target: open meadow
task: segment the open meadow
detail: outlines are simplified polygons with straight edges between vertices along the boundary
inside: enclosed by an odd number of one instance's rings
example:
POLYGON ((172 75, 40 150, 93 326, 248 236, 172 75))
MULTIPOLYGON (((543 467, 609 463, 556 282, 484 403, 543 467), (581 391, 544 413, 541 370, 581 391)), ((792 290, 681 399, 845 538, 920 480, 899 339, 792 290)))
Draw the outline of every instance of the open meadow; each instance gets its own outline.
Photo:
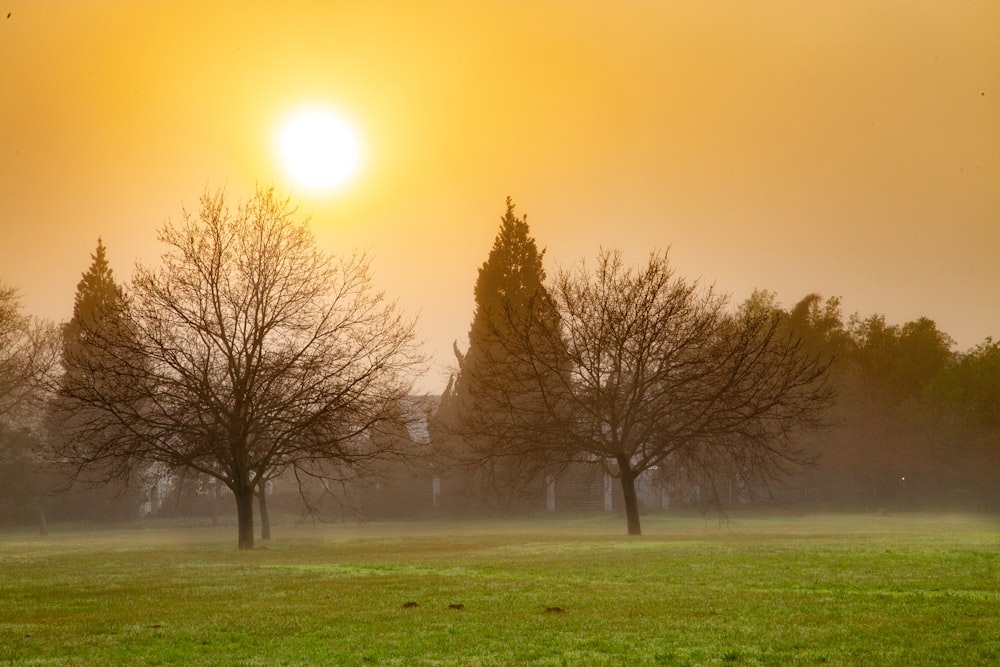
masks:
POLYGON ((0 665, 776 665, 982 665, 1000 663, 1000 532, 994 518, 951 515, 734 517, 727 523, 698 517, 644 516, 644 537, 628 538, 621 520, 611 517, 525 521, 437 522, 323 526, 278 525, 268 548, 237 551, 234 527, 141 528, 54 533, 41 539, 26 533, 0 533, 0 665))

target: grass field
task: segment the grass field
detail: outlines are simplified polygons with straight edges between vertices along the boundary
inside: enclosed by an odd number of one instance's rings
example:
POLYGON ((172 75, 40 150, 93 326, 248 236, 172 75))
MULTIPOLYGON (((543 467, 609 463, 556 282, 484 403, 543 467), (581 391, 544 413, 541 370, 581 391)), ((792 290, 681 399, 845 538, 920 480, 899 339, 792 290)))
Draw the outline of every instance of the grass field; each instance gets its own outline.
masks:
POLYGON ((278 526, 269 548, 245 552, 235 550, 235 527, 218 533, 205 528, 56 533, 43 540, 24 534, 0 534, 0 665, 200 664, 205 665, 967 665, 1000 663, 1000 533, 995 519, 955 516, 830 516, 773 518, 735 517, 729 524, 689 517, 645 516, 645 537, 626 538, 622 521, 610 518, 513 522, 386 524, 358 526, 278 526))

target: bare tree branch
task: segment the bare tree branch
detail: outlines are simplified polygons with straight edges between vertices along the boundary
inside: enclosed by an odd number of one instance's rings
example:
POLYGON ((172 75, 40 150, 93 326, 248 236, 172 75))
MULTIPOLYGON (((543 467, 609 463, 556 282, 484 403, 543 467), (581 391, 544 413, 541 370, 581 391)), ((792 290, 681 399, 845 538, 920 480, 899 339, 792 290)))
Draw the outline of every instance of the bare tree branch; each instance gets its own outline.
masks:
POLYGON ((181 224, 165 223, 158 236, 166 248, 158 268, 136 267, 128 308, 109 327, 110 317, 92 329, 96 353, 67 360, 73 377, 92 380, 63 382, 61 410, 69 417, 58 454, 83 470, 105 460, 121 476, 150 463, 195 470, 220 480, 233 491, 237 501, 241 549, 253 546, 252 504, 254 488, 287 468, 323 478, 363 474, 373 461, 397 454, 390 443, 369 436, 403 418, 399 407, 423 361, 415 346, 414 322, 403 318, 394 304, 372 288, 369 257, 361 253, 335 262, 318 250, 306 224, 294 221, 294 209, 270 190, 259 190, 252 199, 230 211, 222 192, 203 195, 198 216, 186 213, 181 224), (97 445, 91 438, 97 430, 104 435, 97 445))
POLYGON ((644 267, 627 268, 618 252, 602 251, 593 269, 583 262, 576 269, 560 271, 548 290, 526 308, 510 303, 495 326, 488 362, 471 369, 477 390, 460 424, 479 466, 502 460, 524 477, 548 474, 578 461, 595 461, 620 480, 625 496, 629 533, 640 533, 635 483, 638 475, 655 467, 736 476, 747 483, 771 480, 788 468, 809 461, 795 446, 795 435, 818 424, 832 397, 826 382, 827 365, 803 351, 798 340, 783 333, 780 313, 746 308, 728 313, 726 297, 675 276, 665 253, 653 253, 644 267))

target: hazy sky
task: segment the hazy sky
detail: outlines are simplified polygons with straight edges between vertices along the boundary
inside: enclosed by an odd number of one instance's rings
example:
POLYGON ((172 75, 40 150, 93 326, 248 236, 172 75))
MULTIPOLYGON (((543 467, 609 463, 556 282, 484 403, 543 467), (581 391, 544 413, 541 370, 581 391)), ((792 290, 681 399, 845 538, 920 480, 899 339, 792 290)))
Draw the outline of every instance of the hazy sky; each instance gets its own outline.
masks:
POLYGON ((884 313, 892 324, 928 315, 964 349, 1000 331, 1000 1, 710 2, 527 1, 523 2, 187 2, 0 0, 0 281, 19 288, 28 313, 59 320, 69 318, 76 284, 101 236, 120 282, 128 282, 135 261, 154 262, 160 253, 155 228, 196 205, 206 186, 243 199, 258 185, 274 184, 309 213, 321 247, 331 253, 371 250, 377 283, 414 314, 436 360, 424 388, 442 389, 453 339, 466 345, 476 270, 488 253, 510 194, 546 253, 548 271, 594 256, 601 247, 620 248, 635 262, 667 245, 680 274, 706 280, 741 300, 756 287, 775 291, 786 306, 810 292, 842 296, 846 313, 884 313), (357 129, 363 142, 363 168, 347 186, 322 196, 300 191, 285 175, 274 148, 281 123, 296 110, 317 106, 333 109, 357 129))

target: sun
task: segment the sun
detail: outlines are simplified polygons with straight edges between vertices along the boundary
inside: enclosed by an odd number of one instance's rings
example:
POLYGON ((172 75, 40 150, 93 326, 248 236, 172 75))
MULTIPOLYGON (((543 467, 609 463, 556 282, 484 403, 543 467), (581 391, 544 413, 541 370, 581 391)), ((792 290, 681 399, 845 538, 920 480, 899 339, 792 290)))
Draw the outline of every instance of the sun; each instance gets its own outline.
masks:
POLYGON ((360 146, 356 132, 341 118, 322 110, 308 110, 294 115, 283 125, 278 138, 279 153, 291 178, 302 187, 317 191, 328 190, 345 184, 357 170, 360 154, 360 146))

